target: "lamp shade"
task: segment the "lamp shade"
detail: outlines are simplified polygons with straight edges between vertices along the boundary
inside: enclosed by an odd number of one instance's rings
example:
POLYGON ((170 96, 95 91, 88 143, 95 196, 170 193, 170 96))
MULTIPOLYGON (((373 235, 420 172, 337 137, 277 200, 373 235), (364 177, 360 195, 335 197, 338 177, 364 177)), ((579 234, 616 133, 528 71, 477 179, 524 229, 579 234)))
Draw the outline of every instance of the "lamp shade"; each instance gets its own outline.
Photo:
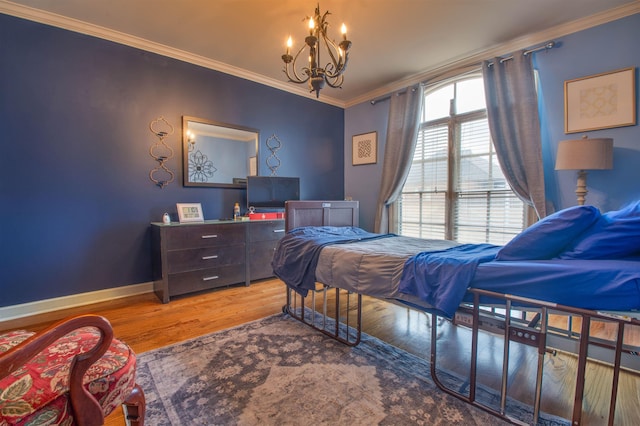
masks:
POLYGON ((565 140, 559 142, 555 167, 556 170, 587 170, 612 169, 613 164, 613 139, 609 138, 598 138, 590 139, 585 136, 581 139, 575 140, 565 140))

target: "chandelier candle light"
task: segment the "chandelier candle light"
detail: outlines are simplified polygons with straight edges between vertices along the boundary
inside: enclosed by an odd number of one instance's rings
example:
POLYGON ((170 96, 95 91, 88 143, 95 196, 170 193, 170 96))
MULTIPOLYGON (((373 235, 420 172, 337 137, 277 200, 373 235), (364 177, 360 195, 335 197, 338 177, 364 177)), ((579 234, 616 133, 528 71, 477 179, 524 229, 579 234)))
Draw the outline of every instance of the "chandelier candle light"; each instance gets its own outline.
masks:
POLYGON ((316 97, 319 97, 319 93, 326 83, 331 87, 339 89, 342 85, 351 43, 347 38, 346 31, 346 26, 342 23, 342 40, 339 44, 327 37, 327 31, 329 24, 326 19, 330 12, 328 11, 321 15, 318 3, 314 16, 305 18, 309 21, 309 34, 305 39, 305 43, 293 57, 290 53, 293 44, 291 36, 288 38, 286 52, 282 57, 285 64, 284 71, 290 82, 301 84, 308 82, 310 92, 316 92, 316 97), (298 63, 298 59, 307 46, 309 49, 308 64, 302 65, 298 63), (324 67, 318 66, 321 62, 321 50, 327 53, 329 60, 324 67))

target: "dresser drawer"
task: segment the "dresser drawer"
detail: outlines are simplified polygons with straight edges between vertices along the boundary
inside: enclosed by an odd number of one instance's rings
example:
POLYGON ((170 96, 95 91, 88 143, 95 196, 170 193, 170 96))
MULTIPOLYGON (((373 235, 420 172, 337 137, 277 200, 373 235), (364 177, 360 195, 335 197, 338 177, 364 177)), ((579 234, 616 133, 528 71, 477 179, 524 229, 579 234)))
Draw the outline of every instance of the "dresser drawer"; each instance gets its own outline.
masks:
POLYGON ((196 248, 218 246, 225 246, 239 244, 243 244, 245 240, 245 229, 241 224, 235 225, 208 225, 191 225, 172 228, 167 230, 167 250, 174 250, 188 248, 196 248))
POLYGON ((167 252, 168 270, 170 274, 192 270, 196 270, 235 264, 245 264, 245 244, 238 244, 236 245, 207 247, 201 248, 178 250, 171 250, 167 252))
POLYGON ((260 279, 269 278, 274 276, 273 269, 271 264, 278 241, 267 241, 255 242, 248 246, 247 252, 249 267, 249 278, 251 281, 260 279))
POLYGON ((249 242, 272 241, 281 239, 285 233, 285 221, 254 221, 248 223, 247 232, 247 238, 249 242))
POLYGON ((236 264, 194 271, 173 274, 169 274, 168 279, 168 284, 169 296, 174 296, 192 292, 210 289, 222 286, 244 282, 245 280, 245 264, 236 264))

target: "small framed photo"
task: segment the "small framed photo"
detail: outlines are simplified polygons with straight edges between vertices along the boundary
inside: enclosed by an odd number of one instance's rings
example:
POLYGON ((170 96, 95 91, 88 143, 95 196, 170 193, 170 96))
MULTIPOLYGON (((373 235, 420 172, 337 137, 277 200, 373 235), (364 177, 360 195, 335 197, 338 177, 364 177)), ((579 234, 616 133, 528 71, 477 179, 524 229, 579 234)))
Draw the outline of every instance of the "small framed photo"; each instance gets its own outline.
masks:
POLYGON ((377 164, 377 131, 366 133, 353 136, 352 141, 352 165, 377 164))
POLYGON ((622 69, 586 77, 565 81, 564 85, 565 107, 565 133, 573 133, 634 125, 636 124, 636 112, 635 67, 622 69))
POLYGON ((180 223, 197 222, 204 222, 202 207, 200 203, 177 203, 177 208, 179 220, 180 223))

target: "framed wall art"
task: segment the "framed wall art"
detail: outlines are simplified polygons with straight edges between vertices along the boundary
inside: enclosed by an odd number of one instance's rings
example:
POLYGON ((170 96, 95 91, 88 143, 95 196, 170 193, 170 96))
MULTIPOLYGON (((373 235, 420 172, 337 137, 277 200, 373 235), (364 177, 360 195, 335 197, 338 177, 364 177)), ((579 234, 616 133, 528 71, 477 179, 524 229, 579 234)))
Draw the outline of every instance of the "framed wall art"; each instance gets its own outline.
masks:
POLYGON ((202 207, 200 203, 176 203, 177 208, 179 220, 180 223, 199 222, 204 222, 202 207))
POLYGON ((565 133, 572 133, 635 125, 636 121, 635 82, 635 67, 622 69, 586 77, 565 81, 564 85, 565 107, 565 133))
POLYGON ((358 165, 373 164, 377 163, 377 131, 366 133, 353 136, 352 141, 352 165, 358 165))

